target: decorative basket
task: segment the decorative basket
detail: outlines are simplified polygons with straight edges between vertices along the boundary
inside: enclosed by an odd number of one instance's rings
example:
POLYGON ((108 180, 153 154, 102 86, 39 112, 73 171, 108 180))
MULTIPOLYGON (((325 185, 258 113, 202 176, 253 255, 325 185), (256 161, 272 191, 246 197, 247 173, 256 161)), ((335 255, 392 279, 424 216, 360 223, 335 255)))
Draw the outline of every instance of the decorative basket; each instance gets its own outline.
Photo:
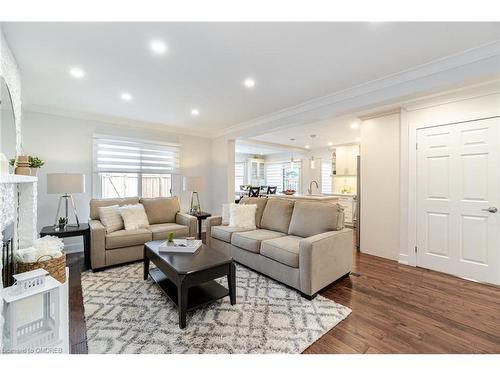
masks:
POLYGON ((66 258, 63 250, 62 256, 55 258, 48 255, 44 255, 38 258, 36 262, 29 263, 19 262, 17 264, 17 273, 20 273, 30 271, 41 268, 47 271, 49 274, 51 276, 63 284, 66 280, 66 258), (41 260, 45 258, 49 258, 50 259, 41 260))

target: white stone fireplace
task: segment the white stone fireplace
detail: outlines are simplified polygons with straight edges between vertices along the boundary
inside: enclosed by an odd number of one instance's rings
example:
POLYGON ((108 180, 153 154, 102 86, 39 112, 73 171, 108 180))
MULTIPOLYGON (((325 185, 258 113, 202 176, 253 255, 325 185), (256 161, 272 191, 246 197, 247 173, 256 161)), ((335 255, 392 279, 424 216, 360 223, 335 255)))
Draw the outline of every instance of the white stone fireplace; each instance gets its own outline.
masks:
MULTIPOLYGON (((12 224, 14 229, 13 234, 13 248, 14 254, 17 249, 25 248, 32 246, 34 241, 37 237, 37 231, 36 227, 37 219, 37 177, 14 175, 9 174, 7 175, 0 175, 0 244, 3 240, 3 230, 12 224)), ((3 316, 0 314, 0 349, 2 346, 3 316)), ((2 261, 0 257, 0 272, 3 268, 2 261)), ((0 312, 3 308, 1 298, 0 300, 0 312)), ((0 289, 3 288, 1 277, 0 279, 0 289)))

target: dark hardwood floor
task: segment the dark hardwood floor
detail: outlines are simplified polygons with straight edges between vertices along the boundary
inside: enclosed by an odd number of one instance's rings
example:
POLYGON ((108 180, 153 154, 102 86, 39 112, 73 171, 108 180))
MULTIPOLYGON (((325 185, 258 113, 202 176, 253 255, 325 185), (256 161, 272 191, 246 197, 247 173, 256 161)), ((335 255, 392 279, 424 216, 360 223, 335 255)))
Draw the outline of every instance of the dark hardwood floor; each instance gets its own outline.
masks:
MULTIPOLYGON (((351 315, 307 349, 305 353, 311 354, 318 353, 500 353, 500 288, 476 283, 436 272, 402 265, 397 262, 361 253, 354 252, 353 273, 322 290, 320 294, 353 309, 351 315)), ((80 272, 83 266, 83 253, 77 253, 66 256, 70 272, 69 286, 70 320, 70 340, 72 353, 87 353, 86 334, 80 279, 80 272)))

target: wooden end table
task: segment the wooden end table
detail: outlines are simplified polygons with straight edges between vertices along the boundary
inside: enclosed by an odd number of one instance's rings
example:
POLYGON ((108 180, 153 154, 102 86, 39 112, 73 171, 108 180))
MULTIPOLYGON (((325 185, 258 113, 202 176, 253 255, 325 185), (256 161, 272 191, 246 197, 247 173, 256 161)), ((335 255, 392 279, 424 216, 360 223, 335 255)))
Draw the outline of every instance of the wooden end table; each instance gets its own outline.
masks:
POLYGON ((231 257, 223 254, 204 245, 194 254, 167 254, 159 252, 159 246, 164 240, 147 242, 144 246, 144 281, 150 276, 160 286, 167 296, 178 307, 179 325, 181 329, 186 327, 186 315, 187 311, 201 307, 229 295, 231 305, 236 304, 236 269, 231 257), (229 290, 213 280, 227 276, 229 290), (148 268, 151 261, 158 267, 151 270, 148 268))
POLYGON ((60 238, 72 237, 79 236, 83 236, 84 252, 84 258, 85 270, 89 269, 91 268, 90 255, 90 229, 89 224, 85 223, 81 223, 80 225, 68 226, 63 230, 56 231, 54 226, 44 226, 40 232, 40 237, 49 236, 47 235, 54 236, 60 238))
POLYGON ((211 217, 211 214, 206 212, 201 212, 197 214, 189 214, 192 216, 196 217, 198 221, 198 239, 202 239, 202 221, 208 218, 209 217, 211 217))

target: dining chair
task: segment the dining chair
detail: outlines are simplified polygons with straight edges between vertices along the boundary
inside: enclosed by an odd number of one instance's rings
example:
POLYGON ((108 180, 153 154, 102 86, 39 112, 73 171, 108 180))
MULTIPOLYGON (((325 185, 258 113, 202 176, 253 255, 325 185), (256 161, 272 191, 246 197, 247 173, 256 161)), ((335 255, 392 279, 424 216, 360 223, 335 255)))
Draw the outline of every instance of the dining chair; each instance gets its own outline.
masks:
POLYGON ((260 187, 250 187, 249 192, 249 197, 259 197, 260 193, 260 187))
POLYGON ((267 194, 276 194, 277 192, 277 186, 268 186, 267 190, 267 194))

